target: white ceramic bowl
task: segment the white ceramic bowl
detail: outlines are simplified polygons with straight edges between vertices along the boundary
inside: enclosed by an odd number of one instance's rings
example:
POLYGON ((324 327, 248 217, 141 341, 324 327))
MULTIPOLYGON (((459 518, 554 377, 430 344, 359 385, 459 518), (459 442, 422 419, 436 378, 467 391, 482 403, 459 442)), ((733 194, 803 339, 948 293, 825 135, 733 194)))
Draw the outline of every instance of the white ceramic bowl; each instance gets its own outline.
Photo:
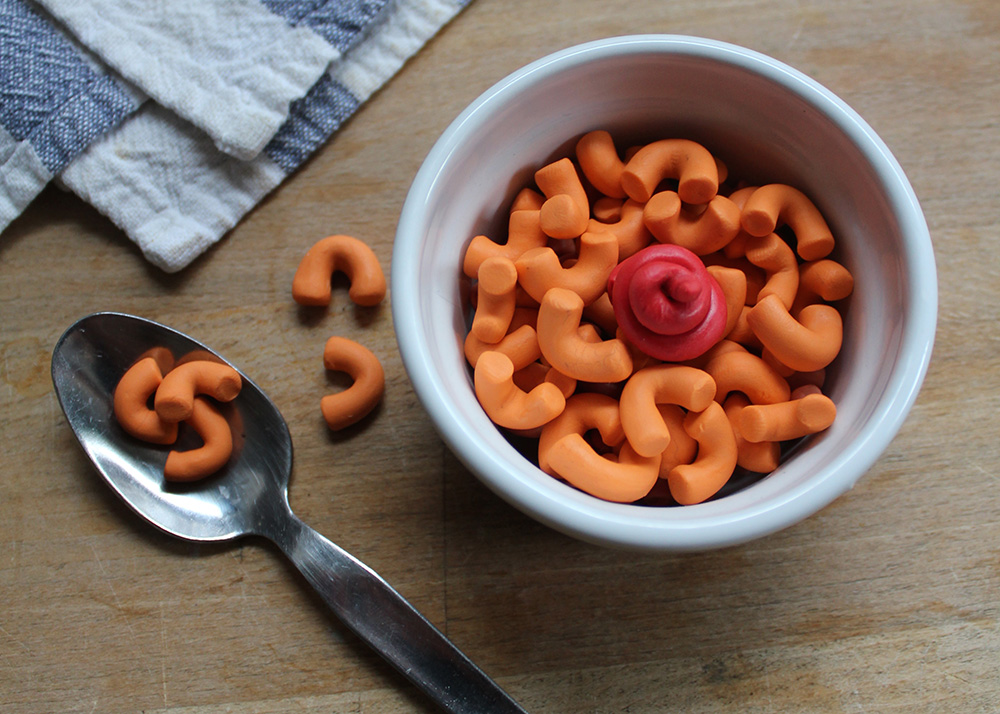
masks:
POLYGON ((846 491, 873 465, 900 428, 922 383, 933 345, 937 305, 936 272, 927 225, 909 182, 887 147, 857 113, 820 84, 774 59, 737 46, 693 37, 656 35, 613 38, 573 47, 533 62, 494 85, 460 114, 435 144, 415 178, 401 214, 392 259, 391 283, 394 323, 403 360, 417 394, 446 443, 475 476, 512 505, 557 530, 594 543, 631 548, 680 551, 714 548, 743 542, 782 529, 816 512, 846 491), (610 131, 622 147, 626 142, 681 137, 697 140, 726 161, 732 174, 752 181, 789 183, 814 199, 839 241, 834 256, 854 272, 856 288, 846 307, 844 346, 824 389, 839 407, 836 423, 822 434, 804 440, 776 471, 748 487, 713 501, 687 507, 653 507, 603 502, 544 474, 517 451, 489 420, 477 402, 462 348, 466 320, 459 288, 463 250, 476 233, 501 235, 509 202, 542 164, 570 153, 577 137, 598 127, 610 131))

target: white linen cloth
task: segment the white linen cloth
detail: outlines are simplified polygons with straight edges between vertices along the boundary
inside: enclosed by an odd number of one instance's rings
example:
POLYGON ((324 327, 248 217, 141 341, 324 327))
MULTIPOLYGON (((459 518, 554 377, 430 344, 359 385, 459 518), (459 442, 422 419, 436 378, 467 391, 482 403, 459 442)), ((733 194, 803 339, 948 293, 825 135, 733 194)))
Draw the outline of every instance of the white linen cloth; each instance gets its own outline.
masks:
POLYGON ((291 25, 257 0, 171 0, 167 3, 138 0, 36 0, 88 48, 128 81, 140 87, 149 97, 205 131, 220 149, 242 159, 251 159, 259 153, 287 116, 289 104, 305 94, 340 52, 308 27, 291 25))
MULTIPOLYGON (((11 160, 17 154, 47 154, 35 147, 36 120, 59 101, 41 102, 44 111, 30 112, 31 122, 17 121, 19 94, 12 89, 19 74, 5 67, 5 52, 0 52, 0 231, 25 205, 26 192, 10 176, 31 176, 35 193, 52 175, 119 225, 152 263, 169 272, 180 270, 211 246, 323 144, 380 87, 471 0, 174 0, 165 4, 137 0, 41 0, 44 10, 24 0, 0 0, 0 16, 6 7, 19 17, 25 5, 33 19, 51 23, 50 31, 80 52, 93 51, 79 85, 93 84, 93 77, 104 77, 122 97, 113 116, 56 161, 11 160), (17 163, 21 172, 7 171, 17 163)), ((58 73, 64 62, 53 63, 58 73)))

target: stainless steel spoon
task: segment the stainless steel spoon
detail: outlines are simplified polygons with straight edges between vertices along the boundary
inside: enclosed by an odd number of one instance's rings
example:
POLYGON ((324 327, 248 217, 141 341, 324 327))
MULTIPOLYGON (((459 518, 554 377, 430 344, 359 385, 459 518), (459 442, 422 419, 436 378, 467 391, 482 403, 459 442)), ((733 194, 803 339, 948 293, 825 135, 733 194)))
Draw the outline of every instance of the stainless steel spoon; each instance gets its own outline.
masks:
POLYGON ((98 313, 79 320, 64 333, 53 351, 52 374, 55 390, 73 432, 107 483, 138 514, 170 535, 194 541, 223 541, 252 534, 274 541, 345 624, 447 712, 466 714, 500 714, 525 711, 378 574, 294 516, 286 494, 292 466, 292 442, 286 423, 271 400, 246 375, 241 393, 226 409, 234 431, 235 453, 221 472, 201 482, 180 487, 163 482, 166 449, 130 438, 117 424, 112 411, 112 393, 122 374, 147 349, 166 346, 178 358, 197 350, 212 350, 179 332, 149 320, 118 313, 98 313))

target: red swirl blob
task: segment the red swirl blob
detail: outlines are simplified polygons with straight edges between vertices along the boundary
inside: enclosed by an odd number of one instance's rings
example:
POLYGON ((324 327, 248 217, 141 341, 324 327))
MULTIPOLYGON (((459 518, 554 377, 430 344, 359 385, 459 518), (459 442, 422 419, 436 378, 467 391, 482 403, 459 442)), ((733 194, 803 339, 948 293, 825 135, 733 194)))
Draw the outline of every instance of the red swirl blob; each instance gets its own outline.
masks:
POLYGON ((627 339, 636 347, 652 357, 665 361, 676 362, 695 358, 703 354, 724 336, 727 312, 724 294, 696 254, 685 248, 671 244, 660 244, 647 247, 620 263, 608 279, 608 292, 618 324, 627 339))

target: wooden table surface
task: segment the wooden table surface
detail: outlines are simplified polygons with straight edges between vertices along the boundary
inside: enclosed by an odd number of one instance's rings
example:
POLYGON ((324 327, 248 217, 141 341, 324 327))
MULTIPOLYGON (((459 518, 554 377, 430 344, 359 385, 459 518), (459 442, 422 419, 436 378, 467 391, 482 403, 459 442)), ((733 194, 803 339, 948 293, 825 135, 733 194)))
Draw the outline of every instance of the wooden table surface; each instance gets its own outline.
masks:
POLYGON ((286 416, 297 448, 291 503, 301 518, 375 568, 532 712, 1000 712, 1000 416, 1000 328, 997 250, 1000 227, 1000 8, 994 0, 780 0, 635 0, 619 6, 590 0, 476 0, 346 125, 335 138, 212 250, 179 275, 153 269, 115 226, 72 195, 50 186, 0 238, 0 707, 6 713, 143 711, 149 713, 432 712, 421 695, 337 622, 276 549, 257 541, 200 547, 172 540, 147 527, 113 496, 78 448, 57 403, 49 378, 50 350, 68 324, 92 310, 122 310, 161 320, 213 345, 262 384, 286 416), (350 233, 369 241, 389 270, 394 228, 409 184, 432 143, 464 106, 507 73, 551 51, 599 37, 642 32, 684 33, 731 41, 769 54, 813 76, 852 105, 884 139, 908 174, 927 216, 938 260, 940 305, 937 341, 927 379, 911 415, 882 458, 850 493, 799 525, 750 544, 699 555, 626 554, 577 542, 526 518, 480 485, 443 446, 413 393, 396 348, 389 305, 360 312, 340 292, 322 319, 304 321, 290 297, 291 277, 304 250, 325 234, 350 233), (382 358, 388 375, 384 405, 364 426, 333 436, 320 419, 319 397, 337 387, 321 368, 322 345, 334 333, 365 342, 382 358))

